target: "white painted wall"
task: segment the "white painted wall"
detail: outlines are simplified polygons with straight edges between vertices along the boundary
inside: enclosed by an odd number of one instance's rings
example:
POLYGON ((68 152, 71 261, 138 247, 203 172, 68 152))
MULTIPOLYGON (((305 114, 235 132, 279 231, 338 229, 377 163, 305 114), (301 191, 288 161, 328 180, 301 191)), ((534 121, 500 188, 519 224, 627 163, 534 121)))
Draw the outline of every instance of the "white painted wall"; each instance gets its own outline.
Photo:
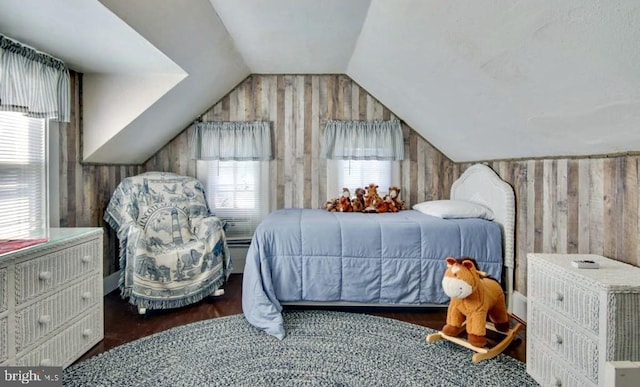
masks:
POLYGON ((236 46, 252 72, 261 74, 344 73, 366 15, 370 0, 274 0, 266 1, 244 0, 209 0, 232 37, 236 46))
MULTIPOLYGON (((185 78, 186 74, 133 75, 111 74, 86 74, 83 78, 83 153, 84 161, 91 162, 98 161, 94 155, 97 151, 148 109, 154 103, 185 78)), ((167 136, 160 136, 147 137, 145 141, 135 141, 127 144, 124 150, 127 154, 145 153, 150 141, 154 146, 159 148, 166 144, 167 136)))
POLYGON ((86 161, 130 164, 144 161, 251 73, 346 73, 448 157, 457 162, 511 158, 598 155, 640 151, 640 2, 636 0, 545 0, 461 2, 434 0, 269 0, 200 0, 178 1, 136 0, 3 0, 0 15, 0 32, 66 61, 73 69, 86 74, 90 110, 85 113, 86 161), (157 74, 189 75, 171 89, 164 82, 143 86, 149 90, 131 90, 131 106, 113 99, 121 79, 113 74, 134 77, 144 73, 140 85, 157 74), (157 98, 162 86, 169 92, 157 98), (148 101, 137 100, 146 94, 148 101))
MULTIPOLYGON (((93 139, 108 139, 91 144, 84 154, 86 161, 101 163, 115 163, 132 164, 144 162, 208 108, 249 75, 249 70, 235 47, 231 38, 208 0, 191 0, 187 3, 179 1, 159 2, 152 0, 137 0, 129 3, 117 0, 101 0, 104 5, 140 34, 147 41, 177 64, 188 76, 161 96, 147 98, 148 107, 131 120, 131 110, 118 119, 121 125, 108 128, 109 134, 105 135, 97 127, 88 128, 93 139)), ((116 100, 118 106, 110 105, 115 112, 123 106, 116 100)), ((119 82, 109 86, 115 91, 119 82)), ((139 107, 145 102, 137 100, 139 107)), ((104 92, 102 87, 95 95, 104 92)), ((137 96, 143 96, 141 91, 137 96)))
POLYGON ((640 2, 633 0, 596 1, 570 0, 463 2, 408 0, 400 2, 373 0, 347 71, 349 75, 446 155, 454 161, 570 155, 589 155, 640 150, 640 68, 640 2))

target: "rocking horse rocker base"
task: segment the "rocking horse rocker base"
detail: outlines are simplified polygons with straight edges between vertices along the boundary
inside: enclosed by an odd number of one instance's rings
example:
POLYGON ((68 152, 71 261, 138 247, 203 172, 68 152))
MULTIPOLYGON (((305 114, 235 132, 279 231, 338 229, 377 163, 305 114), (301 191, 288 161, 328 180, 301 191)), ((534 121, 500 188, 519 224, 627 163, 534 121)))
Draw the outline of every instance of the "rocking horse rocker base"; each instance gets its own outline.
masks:
POLYGON ((478 347, 471 344, 464 338, 447 335, 440 331, 426 336, 426 340, 429 344, 442 339, 447 340, 477 352, 472 357, 472 362, 475 364, 483 360, 490 359, 502 353, 517 336, 518 331, 522 328, 522 324, 518 322, 515 326, 511 328, 506 332, 502 332, 496 329, 493 323, 487 321, 486 325, 486 329, 504 337, 501 341, 497 342, 493 347, 478 347))

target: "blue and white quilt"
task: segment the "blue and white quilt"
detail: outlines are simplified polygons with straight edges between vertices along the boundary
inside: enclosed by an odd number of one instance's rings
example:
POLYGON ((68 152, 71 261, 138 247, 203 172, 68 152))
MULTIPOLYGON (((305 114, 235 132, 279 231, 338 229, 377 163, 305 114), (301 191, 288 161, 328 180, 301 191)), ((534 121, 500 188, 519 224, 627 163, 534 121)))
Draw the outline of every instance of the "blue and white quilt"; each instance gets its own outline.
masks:
POLYGON ((226 241, 223 221, 210 214, 205 198, 202 184, 196 179, 171 173, 150 172, 124 179, 116 189, 104 214, 104 218, 117 233, 120 244, 120 263, 121 273, 119 285, 123 297, 128 297, 131 304, 149 309, 175 308, 199 301, 220 287, 227 279, 232 269, 231 260, 226 241))
POLYGON ((253 325, 281 339, 285 336, 281 302, 321 301, 326 302, 349 302, 416 306, 422 304, 446 304, 450 300, 442 290, 441 281, 446 268, 445 258, 449 256, 459 257, 466 256, 474 258, 481 269, 494 278, 501 279, 503 262, 501 228, 497 223, 481 219, 443 219, 430 216, 414 210, 379 214, 343 213, 309 209, 283 209, 271 213, 257 228, 248 251, 244 270, 242 303, 245 317, 253 325))

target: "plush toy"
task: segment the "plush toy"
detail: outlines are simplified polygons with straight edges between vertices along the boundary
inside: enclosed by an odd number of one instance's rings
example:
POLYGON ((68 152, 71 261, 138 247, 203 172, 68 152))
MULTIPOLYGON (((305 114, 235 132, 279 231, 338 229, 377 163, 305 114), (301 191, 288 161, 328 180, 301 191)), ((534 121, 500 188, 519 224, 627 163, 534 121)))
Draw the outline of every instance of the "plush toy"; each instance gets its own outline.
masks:
POLYGON ((339 199, 337 207, 337 211, 340 212, 353 212, 353 210, 351 200, 351 195, 349 189, 345 187, 343 190, 341 197, 339 199))
POLYGON ((384 199, 379 196, 375 198, 374 199, 372 203, 373 208, 375 208, 375 212, 380 213, 388 212, 390 211, 389 204, 384 199))
POLYGON ((405 210, 405 205, 403 201, 399 199, 400 188, 396 186, 391 186, 386 196, 385 197, 385 201, 389 202, 389 207, 391 212, 395 212, 405 210))
POLYGON ((451 299, 448 307, 446 323, 441 332, 450 336, 459 336, 463 330, 463 324, 466 320, 467 341, 474 346, 483 348, 486 344, 486 329, 487 315, 498 331, 505 332, 509 331, 509 319, 504 296, 500 284, 495 280, 487 277, 486 273, 478 271, 474 259, 465 257, 458 261, 452 257, 446 257, 447 268, 442 283, 445 292, 451 299))
POLYGON ((333 198, 333 199, 327 201, 324 206, 324 209, 331 212, 336 212, 337 210, 338 200, 337 198, 333 198))
POLYGON ((366 188, 364 195, 364 204, 365 208, 364 208, 363 212, 377 212, 375 207, 374 202, 379 196, 377 191, 378 187, 375 183, 371 183, 366 188))
POLYGON ((351 201, 352 207, 354 212, 361 212, 364 208, 364 195, 365 191, 361 188, 357 188, 355 191, 355 195, 352 199, 351 201))
POLYGON ((399 209, 396 204, 393 200, 390 195, 385 195, 383 199, 385 203, 386 203, 388 208, 388 212, 397 212, 400 210, 399 209))
POLYGON ((359 187, 360 188, 356 188, 355 193, 355 197, 352 201, 352 204, 354 208, 354 211, 362 211, 365 207, 365 201, 364 199, 365 191, 364 189, 359 187), (360 204, 354 204, 356 200, 360 204), (358 208, 357 210, 355 209, 358 208))

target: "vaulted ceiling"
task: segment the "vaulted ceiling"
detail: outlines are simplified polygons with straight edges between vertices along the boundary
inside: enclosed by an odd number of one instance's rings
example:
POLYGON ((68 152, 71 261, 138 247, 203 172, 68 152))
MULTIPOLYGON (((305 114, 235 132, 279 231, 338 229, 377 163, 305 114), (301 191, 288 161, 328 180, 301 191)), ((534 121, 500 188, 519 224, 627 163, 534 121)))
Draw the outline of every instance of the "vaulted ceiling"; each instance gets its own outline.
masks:
POLYGON ((84 161, 100 163, 142 163, 249 74, 347 74, 453 161, 615 154, 640 151, 640 2, 636 0, 490 0, 466 2, 434 0, 63 0, 2 0, 0 7, 0 33, 64 60, 73 69, 83 73, 83 101, 84 161))

